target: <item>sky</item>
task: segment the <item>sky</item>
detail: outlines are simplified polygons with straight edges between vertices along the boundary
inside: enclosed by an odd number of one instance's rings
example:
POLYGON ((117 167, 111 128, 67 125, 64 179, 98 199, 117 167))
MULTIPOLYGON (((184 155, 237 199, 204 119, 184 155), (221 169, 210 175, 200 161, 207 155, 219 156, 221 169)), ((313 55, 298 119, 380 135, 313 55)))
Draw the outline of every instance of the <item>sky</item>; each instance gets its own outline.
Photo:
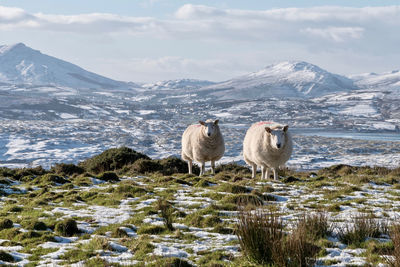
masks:
POLYGON ((370 72, 384 72, 400 69, 400 2, 385 0, 339 0, 335 1, 321 0, 312 1, 264 0, 195 1, 161 0, 33 0, 0 0, 0 45, 11 44, 21 42, 44 53, 76 64, 90 71, 118 80, 146 83, 167 80, 187 78, 220 81, 258 70, 280 61, 297 60, 309 62, 334 73, 346 75, 370 72))

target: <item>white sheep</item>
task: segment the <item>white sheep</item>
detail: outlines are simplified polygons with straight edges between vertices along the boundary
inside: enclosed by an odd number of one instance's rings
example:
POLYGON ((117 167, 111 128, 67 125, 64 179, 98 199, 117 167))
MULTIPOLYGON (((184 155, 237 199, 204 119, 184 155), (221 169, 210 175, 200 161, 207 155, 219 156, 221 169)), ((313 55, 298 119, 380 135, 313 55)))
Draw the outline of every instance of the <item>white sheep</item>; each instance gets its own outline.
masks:
POLYGON ((189 174, 192 174, 192 162, 195 161, 201 163, 201 167, 200 176, 204 175, 205 171, 205 161, 211 161, 212 174, 215 174, 215 161, 219 160, 223 155, 225 151, 225 147, 224 140, 219 128, 218 124, 219 120, 212 121, 210 119, 205 122, 203 121, 199 121, 200 124, 194 125, 190 125, 184 132, 182 136, 182 154, 181 152, 182 159, 188 162, 189 174))
POLYGON ((288 125, 284 126, 274 122, 266 122, 262 121, 254 124, 249 128, 244 139, 243 146, 243 154, 245 162, 251 166, 252 166, 252 178, 256 177, 257 166, 261 166, 262 175, 261 179, 269 178, 269 169, 272 168, 275 180, 277 180, 277 168, 284 165, 290 158, 293 148, 291 135, 288 130, 288 125))

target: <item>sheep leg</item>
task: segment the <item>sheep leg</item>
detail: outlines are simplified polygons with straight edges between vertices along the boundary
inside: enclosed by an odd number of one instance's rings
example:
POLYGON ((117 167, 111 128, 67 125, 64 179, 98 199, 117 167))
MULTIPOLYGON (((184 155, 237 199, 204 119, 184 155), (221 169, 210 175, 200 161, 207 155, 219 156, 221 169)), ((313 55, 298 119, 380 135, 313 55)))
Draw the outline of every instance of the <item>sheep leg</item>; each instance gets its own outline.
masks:
POLYGON ((256 178, 257 166, 256 164, 252 164, 252 178, 255 179, 256 178))
POLYGON ((265 174, 267 170, 267 167, 263 166, 261 166, 261 180, 262 180, 266 179, 265 174))
POLYGON ((188 162, 188 166, 189 174, 192 174, 192 162, 190 159, 188 162))
POLYGON ((205 174, 205 162, 203 162, 205 161, 201 162, 201 169, 199 177, 200 176, 201 176, 205 174))
POLYGON ((272 168, 274 176, 274 180, 278 180, 276 168, 272 168))
POLYGON ((266 167, 266 179, 269 179, 270 177, 270 168, 268 167, 266 167))
POLYGON ((215 175, 215 161, 211 161, 211 165, 212 175, 215 175))

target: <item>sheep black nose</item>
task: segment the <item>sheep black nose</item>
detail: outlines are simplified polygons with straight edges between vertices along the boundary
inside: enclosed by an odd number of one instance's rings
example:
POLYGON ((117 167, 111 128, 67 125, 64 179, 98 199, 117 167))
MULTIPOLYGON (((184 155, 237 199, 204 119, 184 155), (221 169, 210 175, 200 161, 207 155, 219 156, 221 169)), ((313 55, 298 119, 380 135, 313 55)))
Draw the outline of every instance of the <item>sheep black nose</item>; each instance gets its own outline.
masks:
POLYGON ((277 148, 280 148, 281 146, 281 144, 277 144, 277 148))
POLYGON ((211 133, 207 133, 208 136, 211 136, 211 133))

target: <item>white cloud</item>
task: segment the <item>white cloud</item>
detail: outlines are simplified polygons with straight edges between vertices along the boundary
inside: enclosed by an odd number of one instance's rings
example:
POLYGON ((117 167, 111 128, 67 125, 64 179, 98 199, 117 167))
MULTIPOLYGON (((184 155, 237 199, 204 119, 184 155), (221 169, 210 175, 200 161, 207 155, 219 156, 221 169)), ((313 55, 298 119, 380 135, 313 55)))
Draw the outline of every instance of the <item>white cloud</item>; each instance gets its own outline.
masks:
POLYGON ((397 29, 400 25, 400 6, 353 8, 343 7, 284 8, 261 11, 230 9, 221 9, 207 6, 186 4, 179 8, 171 19, 159 19, 151 17, 141 17, 121 16, 113 14, 96 13, 72 15, 56 15, 39 13, 30 14, 22 9, 16 8, 0 7, 0 29, 21 28, 35 28, 40 30, 61 31, 86 34, 90 33, 95 34, 127 34, 167 38, 183 38, 221 40, 230 40, 235 39, 244 41, 246 37, 252 40, 290 40, 294 38, 306 38, 310 35, 338 42, 343 42, 361 38, 369 32, 379 33, 381 27, 385 27, 385 31, 397 29))
POLYGON ((337 42, 344 42, 351 39, 359 39, 363 36, 364 29, 360 27, 329 27, 325 28, 305 28, 304 32, 315 36, 320 37, 337 42))
MULTIPOLYGON (((11 31, 15 40, 19 32, 23 38, 30 40, 28 35, 56 35, 76 40, 78 50, 85 50, 82 46, 87 45, 91 49, 98 49, 99 55, 111 57, 121 56, 108 66, 100 67, 92 62, 84 65, 93 65, 93 70, 101 69, 101 73, 114 72, 113 76, 126 80, 142 80, 146 81, 179 77, 188 77, 218 80, 244 72, 246 67, 251 71, 275 61, 293 59, 299 59, 318 64, 329 62, 332 71, 354 69, 353 73, 360 71, 378 71, 373 67, 386 65, 391 67, 399 63, 400 57, 398 46, 400 39, 398 32, 400 25, 400 6, 367 7, 359 8, 332 6, 326 6, 306 8, 284 8, 265 10, 248 10, 219 8, 201 5, 186 4, 177 9, 175 13, 163 16, 165 18, 124 16, 114 14, 100 13, 61 15, 37 13, 33 14, 19 8, 0 7, 0 34, 11 31), (124 53, 117 54, 111 43, 105 50, 107 40, 125 48, 124 53), (128 73, 139 73, 133 79, 128 73), (129 71, 123 72, 122 65, 129 71), (264 55, 258 57, 248 55, 264 55)), ((151 4, 155 0, 144 0, 151 4)))

